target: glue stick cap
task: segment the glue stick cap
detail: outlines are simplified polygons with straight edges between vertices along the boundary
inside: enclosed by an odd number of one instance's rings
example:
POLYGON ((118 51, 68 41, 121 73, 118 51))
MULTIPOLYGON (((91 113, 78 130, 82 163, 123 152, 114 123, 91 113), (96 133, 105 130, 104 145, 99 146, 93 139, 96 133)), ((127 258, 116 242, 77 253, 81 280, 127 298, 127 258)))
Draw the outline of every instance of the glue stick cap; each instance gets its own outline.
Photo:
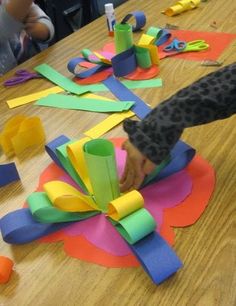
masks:
POLYGON ((109 3, 105 4, 105 13, 113 13, 114 11, 113 3, 109 3))

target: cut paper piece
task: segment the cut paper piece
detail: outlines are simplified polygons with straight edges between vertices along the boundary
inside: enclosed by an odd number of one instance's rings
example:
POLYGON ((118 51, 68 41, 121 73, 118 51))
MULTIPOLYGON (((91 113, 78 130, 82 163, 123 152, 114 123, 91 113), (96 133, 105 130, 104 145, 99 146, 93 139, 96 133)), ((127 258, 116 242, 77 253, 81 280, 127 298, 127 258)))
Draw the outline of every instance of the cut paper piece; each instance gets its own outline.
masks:
POLYGON ((123 121, 127 118, 129 118, 135 115, 132 111, 126 111, 128 112, 116 113, 115 113, 109 116, 101 122, 96 125, 90 129, 84 132, 85 135, 93 139, 98 138, 106 133, 114 127, 121 123, 123 121))
POLYGON ((142 36, 141 36, 139 41, 138 44, 143 45, 149 45, 154 43, 155 39, 153 36, 146 34, 142 34, 142 36))
MULTIPOLYGON (((138 46, 137 44, 138 47, 143 48, 147 50, 148 50, 148 52, 150 56, 151 64, 150 66, 154 65, 158 65, 159 64, 158 49, 155 45, 150 45, 152 44, 146 45, 139 44, 138 46)), ((137 52, 136 55, 137 57, 137 52)), ((139 66, 142 68, 140 65, 139 66)), ((143 68, 145 68, 144 66, 143 68)))
POLYGON ((112 76, 107 79, 102 82, 109 88, 109 89, 119 100, 123 101, 127 101, 127 100, 136 102, 135 103, 135 105, 130 109, 141 119, 143 119, 151 110, 151 108, 142 100, 126 87, 117 79, 112 76))
POLYGON ((172 35, 180 40, 185 42, 197 40, 201 39, 207 41, 205 42, 211 46, 207 50, 199 52, 193 52, 183 53, 179 52, 177 53, 173 52, 168 53, 163 51, 167 44, 168 46, 168 42, 165 44, 159 47, 159 58, 162 59, 169 56, 173 56, 177 58, 200 61, 207 59, 216 61, 220 57, 223 52, 236 38, 236 34, 225 33, 215 32, 199 32, 195 31, 177 30, 171 30, 172 35))
POLYGON ((129 25, 131 20, 132 22, 132 16, 136 24, 132 24, 132 30, 133 32, 137 31, 141 29, 145 26, 146 22, 146 18, 145 14, 141 11, 136 11, 132 12, 127 15, 122 19, 121 24, 126 23, 129 21, 129 25))
POLYGON ((107 211, 108 207, 108 203, 113 200, 120 196, 119 185, 119 181, 116 166, 115 157, 115 153, 114 148, 112 143, 104 139, 94 139, 85 143, 84 148, 84 155, 93 191, 95 200, 99 208, 103 211, 107 211), (101 174, 103 175, 101 180, 101 174))
MULTIPOLYGON (((155 38, 154 39, 152 43, 157 46, 159 46, 163 44, 171 37, 171 33, 167 30, 162 28, 156 27, 149 27, 145 36, 146 37, 141 37, 141 41, 145 39, 147 39, 151 40, 150 36, 151 37, 155 38)), ((139 43, 140 45, 140 42, 139 43)))
POLYGON ((20 179, 15 163, 10 163, 6 164, 0 164, 0 187, 2 187, 16 181, 20 180, 20 179))
POLYGON ((147 69, 147 68, 151 67, 152 63, 150 53, 148 49, 144 47, 138 45, 136 46, 135 47, 135 52, 137 63, 139 67, 147 69))
POLYGON ((27 117, 23 115, 16 115, 7 121, 1 134, 0 135, 0 144, 2 148, 4 153, 9 157, 16 154, 17 155, 24 151, 25 149, 36 145, 40 145, 44 144, 45 140, 45 135, 43 127, 41 121, 39 117, 27 117))
POLYGON ((74 81, 80 85, 84 85, 95 84, 104 80, 109 76, 112 75, 113 72, 111 68, 104 70, 96 73, 90 76, 91 77, 83 78, 77 78, 75 77, 74 81))
POLYGON ((9 213, 0 219, 0 225, 2 236, 4 241, 11 244, 23 244, 28 243, 42 237, 43 236, 59 230, 69 225, 71 223, 67 222, 62 223, 46 224, 40 223, 34 220, 30 211, 28 208, 23 208, 9 213))
POLYGON ((151 80, 150 80, 158 75, 160 71, 158 66, 157 65, 153 65, 153 66, 147 69, 142 69, 144 68, 137 67, 135 71, 130 74, 129 74, 123 78, 125 78, 131 80, 142 80, 153 81, 151 80))
POLYGON ((9 280, 13 271, 13 265, 14 265, 13 261, 9 258, 4 256, 0 256, 0 284, 7 283, 9 280))
POLYGON ((182 263, 178 257, 171 248, 159 234, 154 232, 149 235, 143 239, 139 241, 133 245, 130 245, 130 247, 134 253, 141 263, 143 267, 155 284, 161 284, 165 280, 175 273, 182 267, 182 263), (155 255, 150 257, 150 253, 151 254, 155 255))
POLYGON ((122 23, 116 23, 114 27, 114 34, 115 46, 116 54, 122 53, 132 48, 133 44, 133 38, 132 27, 130 24, 122 23))
POLYGON ((51 94, 46 97, 39 99, 34 105, 66 109, 78 110, 94 112, 120 112, 128 110, 135 104, 131 101, 127 101, 123 103, 114 102, 110 102, 107 100, 102 100, 102 96, 99 100, 95 99, 91 99, 78 97, 75 97, 68 95, 51 94))
POLYGON ((116 55, 112 58, 112 64, 113 72, 116 77, 122 77, 132 72, 136 69, 137 65, 136 57, 134 48, 132 45, 132 47, 116 55))
POLYGON ((163 217, 163 223, 159 233, 173 245, 174 239, 174 232, 171 227, 185 227, 194 224, 200 217, 206 208, 212 194, 215 184, 215 174, 214 170, 207 161, 200 156, 198 154, 188 166, 187 170, 190 175, 195 178, 192 191, 190 195, 182 202, 177 206, 173 208, 165 209, 163 217))
POLYGON ((14 108, 19 106, 24 105, 37 100, 48 95, 49 94, 55 93, 60 93, 64 91, 63 89, 57 86, 54 86, 54 87, 32 94, 16 98, 8 100, 7 103, 9 108, 14 108))
POLYGON ((74 82, 62 75, 47 64, 43 64, 34 68, 35 72, 36 71, 55 84, 59 86, 65 90, 72 93, 79 95, 83 93, 87 92, 87 90, 80 86, 75 84, 74 82))
POLYGON ((66 222, 83 220, 90 217, 95 215, 99 213, 95 211, 93 211, 73 212, 63 211, 54 207, 49 199, 46 194, 47 193, 41 192, 33 192, 27 199, 27 203, 34 219, 42 223, 53 223, 66 222))
POLYGON ((49 199, 53 205, 57 208, 67 212, 84 212, 93 211, 96 207, 96 206, 91 196, 88 196, 83 194, 74 187, 64 182, 58 181, 47 182, 43 187, 49 199))
POLYGON ((182 13, 189 10, 196 8, 200 4, 201 0, 180 0, 174 5, 166 9, 163 13, 168 16, 170 17, 181 14, 182 13))

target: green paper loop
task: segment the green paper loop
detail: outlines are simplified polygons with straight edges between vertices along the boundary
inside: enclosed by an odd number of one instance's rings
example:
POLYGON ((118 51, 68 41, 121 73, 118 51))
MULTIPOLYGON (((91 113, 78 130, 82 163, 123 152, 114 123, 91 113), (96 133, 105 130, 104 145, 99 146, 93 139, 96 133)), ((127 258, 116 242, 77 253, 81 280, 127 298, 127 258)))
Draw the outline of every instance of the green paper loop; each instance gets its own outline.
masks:
POLYGON ((144 68, 150 68, 152 66, 152 62, 149 50, 146 48, 141 47, 139 46, 135 46, 135 53, 137 62, 139 67, 144 68))
POLYGON ((101 210, 105 212, 107 211, 109 202, 120 196, 118 175, 116 165, 115 156, 115 152, 113 144, 109 141, 104 139, 95 139, 90 141, 89 141, 84 145, 84 149, 85 159, 91 183, 94 193, 94 197, 97 204, 101 210))
POLYGON ((29 206, 29 208, 35 220, 42 223, 50 223, 69 222, 83 220, 96 215, 100 212, 94 211, 80 213, 76 212, 66 212, 58 209, 53 206, 46 194, 47 193, 41 192, 34 192, 27 198, 27 202, 29 206))
POLYGON ((132 27, 130 24, 124 23, 126 24, 117 23, 114 27, 114 32, 115 44, 116 54, 118 54, 129 49, 133 46, 133 36, 132 27))

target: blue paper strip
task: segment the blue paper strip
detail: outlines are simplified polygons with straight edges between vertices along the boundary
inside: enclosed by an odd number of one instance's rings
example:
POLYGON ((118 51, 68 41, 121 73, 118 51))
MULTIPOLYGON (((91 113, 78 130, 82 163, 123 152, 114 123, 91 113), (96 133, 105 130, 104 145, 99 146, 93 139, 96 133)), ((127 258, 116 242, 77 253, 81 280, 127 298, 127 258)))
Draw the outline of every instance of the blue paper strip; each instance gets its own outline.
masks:
POLYGON ((159 36, 155 42, 155 45, 159 46, 163 44, 171 37, 171 33, 167 30, 166 29, 162 29, 160 33, 160 38, 159 36))
POLYGON ((21 180, 20 179, 15 163, 7 163, 9 164, 4 164, 0 165, 0 187, 7 185, 15 181, 21 180))
POLYGON ((130 109, 141 119, 143 119, 151 110, 151 108, 147 105, 146 105, 144 101, 137 96, 124 85, 117 79, 112 76, 108 77, 103 83, 119 100, 124 101, 135 101, 135 105, 130 109))
POLYGON ((56 138, 47 144, 45 145, 45 149, 48 154, 51 158, 57 165, 63 169, 64 169, 58 157, 57 156, 56 152, 56 148, 70 141, 71 140, 67 137, 63 135, 60 135, 60 136, 56 138))
POLYGON ((181 268, 183 264, 179 258, 173 250, 159 234, 154 232, 142 239, 138 242, 132 245, 129 245, 131 249, 155 284, 160 284, 168 278, 175 273, 181 268))
POLYGON ((133 72, 137 67, 137 63, 136 58, 135 51, 134 47, 131 48, 114 56, 111 60, 112 64, 113 72, 116 77, 122 77, 127 75, 133 72))
POLYGON ((61 229, 73 223, 74 222, 69 222, 50 224, 46 224, 40 223, 34 220, 30 211, 28 208, 23 208, 9 213, 3 217, 0 221, 0 225, 2 236, 4 241, 11 244, 23 244, 28 243, 35 240, 61 229))
POLYGON ((127 23, 128 20, 132 17, 136 18, 135 19, 136 24, 134 25, 132 25, 132 31, 134 32, 139 30, 145 26, 146 22, 146 18, 145 14, 141 11, 134 11, 125 16, 121 22, 122 23, 127 23))

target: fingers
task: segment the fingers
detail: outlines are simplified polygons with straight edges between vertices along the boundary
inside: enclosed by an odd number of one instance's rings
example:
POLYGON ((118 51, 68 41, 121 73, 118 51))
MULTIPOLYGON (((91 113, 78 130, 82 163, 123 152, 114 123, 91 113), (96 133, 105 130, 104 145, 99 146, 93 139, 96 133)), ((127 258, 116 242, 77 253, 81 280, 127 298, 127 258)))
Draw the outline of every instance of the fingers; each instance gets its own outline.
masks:
POLYGON ((146 159, 143 166, 143 172, 147 175, 151 173, 156 168, 156 164, 155 164, 149 160, 147 159, 146 159))

